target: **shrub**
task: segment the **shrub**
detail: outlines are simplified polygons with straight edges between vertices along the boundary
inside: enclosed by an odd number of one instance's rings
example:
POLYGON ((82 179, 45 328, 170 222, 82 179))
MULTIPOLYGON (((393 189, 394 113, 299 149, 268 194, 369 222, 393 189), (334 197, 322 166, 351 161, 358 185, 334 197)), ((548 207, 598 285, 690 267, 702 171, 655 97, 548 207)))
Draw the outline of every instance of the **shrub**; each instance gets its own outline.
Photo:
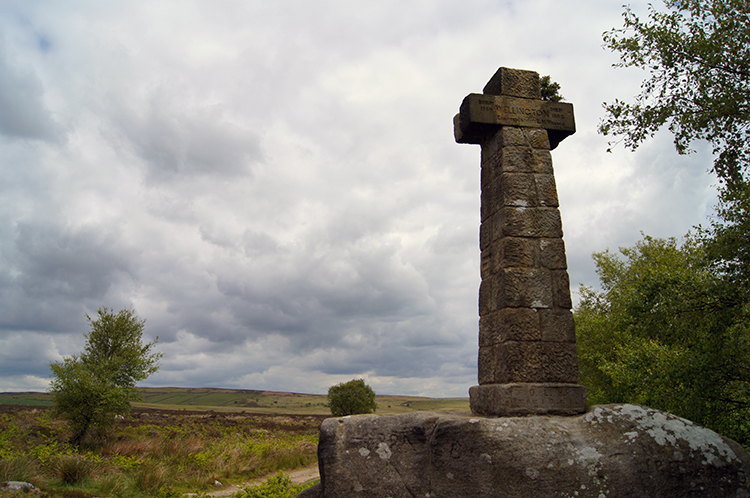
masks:
POLYGON ((281 473, 268 478, 265 482, 255 486, 245 488, 233 494, 231 498, 294 498, 305 489, 315 484, 315 481, 302 484, 294 484, 288 476, 281 473))
POLYGON ((331 412, 335 416, 342 416, 371 413, 375 411, 377 407, 375 400, 375 392, 361 379, 355 379, 348 382, 338 384, 328 389, 328 400, 331 412))

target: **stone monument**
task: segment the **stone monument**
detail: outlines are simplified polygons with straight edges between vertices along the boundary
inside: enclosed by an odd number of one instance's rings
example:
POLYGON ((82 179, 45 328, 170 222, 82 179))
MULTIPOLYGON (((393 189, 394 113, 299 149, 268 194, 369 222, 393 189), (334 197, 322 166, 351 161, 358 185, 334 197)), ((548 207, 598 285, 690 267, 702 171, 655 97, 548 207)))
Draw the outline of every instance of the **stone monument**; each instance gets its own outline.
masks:
POLYGON ((566 263, 550 150, 575 131, 572 104, 541 101, 538 73, 501 67, 481 93, 466 96, 454 121, 455 139, 460 143, 474 143, 482 146, 482 197, 480 239, 482 281, 479 296, 479 385, 470 388, 471 413, 422 412, 388 416, 362 415, 327 419, 321 424, 318 454, 321 482, 300 494, 298 498, 603 498, 692 498, 721 497, 750 498, 750 455, 739 444, 712 431, 665 412, 631 404, 587 407, 585 389, 578 384, 577 354, 566 263))
POLYGON ((578 368, 574 324, 560 214, 550 151, 575 130, 572 104, 542 101, 539 73, 501 67, 484 87, 483 94, 470 94, 464 99, 454 120, 454 132, 457 143, 481 144, 481 215, 480 242, 482 279, 479 295, 479 328, 478 385, 470 389, 471 408, 474 413, 483 415, 576 414, 586 410, 586 389, 578 383, 578 368))

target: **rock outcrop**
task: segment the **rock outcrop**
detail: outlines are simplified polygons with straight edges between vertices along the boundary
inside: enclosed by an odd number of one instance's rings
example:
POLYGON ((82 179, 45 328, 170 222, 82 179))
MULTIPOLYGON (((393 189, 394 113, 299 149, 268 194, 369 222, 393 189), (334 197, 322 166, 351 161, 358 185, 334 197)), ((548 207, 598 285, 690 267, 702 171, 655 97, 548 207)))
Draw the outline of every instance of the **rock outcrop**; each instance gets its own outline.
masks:
POLYGON ((552 497, 567 498, 662 497, 667 498, 750 497, 750 455, 737 443, 689 421, 670 414, 636 405, 593 406, 587 413, 576 417, 543 416, 488 418, 470 415, 427 412, 392 416, 363 415, 328 419, 322 423, 318 450, 321 483, 302 494, 305 498, 399 498, 404 497, 461 498, 537 498, 552 497))

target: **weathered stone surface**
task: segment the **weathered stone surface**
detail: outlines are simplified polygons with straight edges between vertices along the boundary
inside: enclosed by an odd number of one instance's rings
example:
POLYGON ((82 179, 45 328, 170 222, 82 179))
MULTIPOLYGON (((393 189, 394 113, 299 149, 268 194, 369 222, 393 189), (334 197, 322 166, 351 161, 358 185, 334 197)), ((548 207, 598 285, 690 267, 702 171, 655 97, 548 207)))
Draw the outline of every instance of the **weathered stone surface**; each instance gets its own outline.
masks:
POLYGON ((523 98, 541 100, 541 91, 539 72, 502 67, 495 72, 483 89, 483 94, 494 95, 505 95, 523 98))
POLYGON ((488 416, 562 415, 577 415, 586 411, 586 392, 583 386, 575 384, 549 383, 507 383, 503 384, 487 384, 470 387, 470 402, 472 412, 479 415, 488 416))
POLYGON ((506 341, 537 341, 542 340, 542 331, 540 325, 540 310, 529 308, 504 308, 494 313, 480 317, 479 330, 479 347, 500 344, 506 341))
POLYGON ((506 341, 502 343, 480 347, 478 357, 478 380, 480 385, 489 384, 512 383, 578 383, 578 373, 577 350, 575 343, 563 342, 525 341, 506 341))
POLYGON ((539 241, 540 247, 540 254, 541 260, 540 262, 543 267, 549 269, 567 269, 564 241, 561 239, 543 239, 539 241))
POLYGON ((491 135, 486 138, 482 144, 481 153, 481 160, 482 164, 488 161, 499 152, 503 147, 516 146, 528 147, 545 151, 549 151, 549 144, 548 133, 545 129, 525 128, 512 127, 506 126, 498 129, 491 135))
POLYGON ((332 498, 406 498, 423 497, 564 498, 637 497, 663 498, 750 497, 747 478, 750 471, 750 455, 736 443, 688 421, 665 413, 635 405, 595 406, 584 415, 572 417, 544 416, 489 418, 432 412, 390 416, 359 415, 323 421, 318 453, 322 492, 304 496, 332 498))
POLYGON ((504 236, 517 237, 556 238, 562 237, 562 225, 559 210, 555 208, 534 208, 512 207, 505 207, 500 210, 498 214, 501 220, 498 220, 500 226, 498 231, 504 236))
POLYGON ((323 489, 320 483, 319 483, 301 492, 296 498, 325 498, 323 493, 323 489))
POLYGON ((492 157, 488 162, 487 167, 502 168, 503 172, 516 173, 553 174, 554 171, 550 152, 546 150, 538 150, 525 147, 505 147, 500 154, 492 157), (493 162, 494 158, 498 162, 493 162))
POLYGON ((458 143, 481 143, 484 137, 492 133, 496 126, 509 126, 545 129, 549 132, 554 131, 562 131, 571 134, 575 132, 575 123, 572 103, 554 102, 514 97, 505 95, 470 94, 464 98, 460 107, 458 123, 458 128, 454 133, 458 143))
POLYGON ((564 270, 555 270, 551 272, 552 276, 552 289, 554 306, 559 308, 570 309, 572 308, 572 302, 570 292, 570 284, 568 272, 564 270))
POLYGON ((538 208, 504 207, 482 222, 480 226, 480 250, 484 251, 491 244, 503 237, 558 238, 562 238, 562 225, 559 210, 555 208, 538 208))
POLYGON ((568 342, 572 343, 576 342, 575 329, 575 324, 572 312, 568 309, 545 309, 539 310, 540 318, 541 340, 549 342, 568 342))
POLYGON ((482 280, 479 293, 479 315, 483 316, 496 310, 508 307, 551 308, 553 304, 551 272, 541 269, 515 268, 502 269, 496 274, 482 280))
POLYGON ((31 491, 36 489, 34 485, 30 483, 21 481, 4 481, 0 483, 0 490, 8 491, 13 492, 19 492, 28 493, 31 491))

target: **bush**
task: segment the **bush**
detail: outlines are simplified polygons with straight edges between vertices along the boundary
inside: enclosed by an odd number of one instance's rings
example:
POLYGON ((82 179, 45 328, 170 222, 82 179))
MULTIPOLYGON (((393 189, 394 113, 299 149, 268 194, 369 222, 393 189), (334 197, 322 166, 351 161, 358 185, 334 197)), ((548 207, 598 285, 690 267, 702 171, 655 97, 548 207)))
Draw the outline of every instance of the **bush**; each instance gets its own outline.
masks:
POLYGON ((344 416, 356 414, 365 414, 374 412, 377 407, 375 400, 375 392, 361 379, 355 379, 345 383, 341 383, 331 387, 328 391, 328 402, 331 412, 335 416, 344 416))
POLYGON ((245 488, 233 494, 231 498, 294 498, 305 489, 312 486, 316 482, 312 482, 296 485, 293 483, 288 476, 280 473, 267 479, 264 483, 254 486, 245 488))

